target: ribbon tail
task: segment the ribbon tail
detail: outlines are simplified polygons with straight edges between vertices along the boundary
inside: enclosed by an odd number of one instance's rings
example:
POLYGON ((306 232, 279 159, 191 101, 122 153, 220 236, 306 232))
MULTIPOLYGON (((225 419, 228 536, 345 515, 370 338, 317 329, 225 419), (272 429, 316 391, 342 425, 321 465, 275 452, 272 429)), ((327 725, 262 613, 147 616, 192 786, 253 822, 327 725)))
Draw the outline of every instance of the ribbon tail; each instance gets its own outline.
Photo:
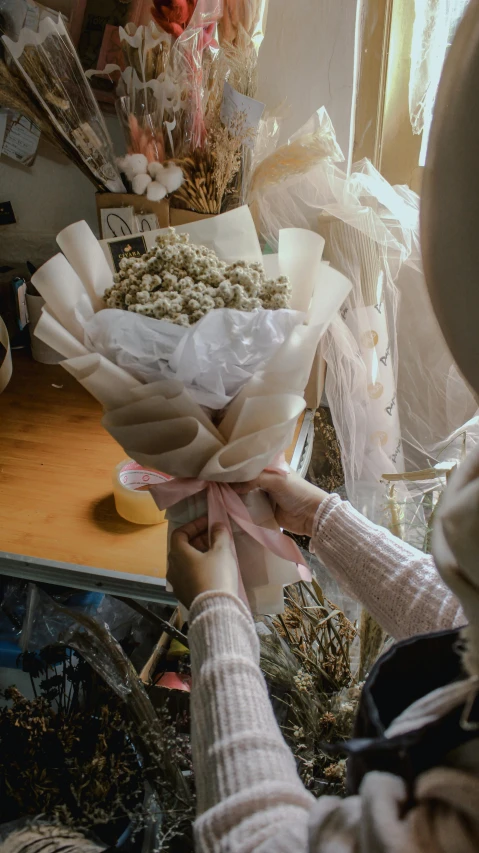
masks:
POLYGON ((252 520, 250 514, 239 496, 229 485, 222 484, 221 488, 225 505, 229 515, 241 529, 278 557, 296 563, 301 580, 311 582, 311 574, 300 550, 294 541, 281 532, 256 525, 252 520))
MULTIPOLYGON (((211 537, 212 529, 215 525, 220 524, 224 525, 228 530, 233 542, 233 534, 229 514, 224 502, 221 488, 215 482, 210 482, 207 489, 208 511, 208 525, 209 541, 211 546, 211 537)), ((235 555, 238 568, 238 594, 241 600, 249 607, 249 605, 235 549, 235 555)))

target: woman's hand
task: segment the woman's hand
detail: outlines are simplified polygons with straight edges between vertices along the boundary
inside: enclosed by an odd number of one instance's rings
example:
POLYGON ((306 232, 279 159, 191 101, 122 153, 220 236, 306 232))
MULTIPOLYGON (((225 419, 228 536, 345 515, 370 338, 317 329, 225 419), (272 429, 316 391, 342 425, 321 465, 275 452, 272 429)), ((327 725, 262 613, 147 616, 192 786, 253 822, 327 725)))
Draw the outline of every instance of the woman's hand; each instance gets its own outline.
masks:
POLYGON ((265 491, 276 505, 275 517, 279 525, 292 533, 311 536, 316 512, 322 501, 327 497, 327 493, 306 481, 297 474, 291 470, 282 474, 266 470, 257 479, 248 483, 237 484, 233 487, 238 494, 246 494, 254 489, 260 488, 265 491))
POLYGON ((208 543, 208 528, 207 517, 196 520, 174 531, 172 535, 168 560, 167 578, 178 600, 188 609, 196 597, 202 593, 212 591, 221 591, 238 595, 238 570, 231 537, 227 529, 221 525, 213 529, 211 549, 208 543))

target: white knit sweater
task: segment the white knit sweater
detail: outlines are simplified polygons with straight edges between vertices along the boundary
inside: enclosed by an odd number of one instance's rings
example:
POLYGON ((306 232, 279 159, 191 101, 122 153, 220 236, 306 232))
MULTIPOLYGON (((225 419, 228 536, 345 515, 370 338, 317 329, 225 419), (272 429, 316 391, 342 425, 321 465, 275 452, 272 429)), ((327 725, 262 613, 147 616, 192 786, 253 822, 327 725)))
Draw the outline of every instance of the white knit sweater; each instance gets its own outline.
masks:
MULTIPOLYGON (((192 703, 192 742, 198 794, 198 816, 195 826, 197 849, 203 853, 331 853, 413 852, 405 823, 400 818, 400 802, 407 797, 402 781, 386 774, 368 774, 360 795, 343 802, 328 796, 316 801, 304 788, 296 772, 295 761, 277 726, 259 665, 259 644, 251 614, 237 598, 223 593, 206 593, 197 598, 191 608, 189 633, 193 678, 192 703)), ((465 621, 457 601, 440 579, 431 559, 366 520, 336 496, 329 496, 318 508, 311 547, 340 585, 348 588, 395 639, 460 625, 465 621)))

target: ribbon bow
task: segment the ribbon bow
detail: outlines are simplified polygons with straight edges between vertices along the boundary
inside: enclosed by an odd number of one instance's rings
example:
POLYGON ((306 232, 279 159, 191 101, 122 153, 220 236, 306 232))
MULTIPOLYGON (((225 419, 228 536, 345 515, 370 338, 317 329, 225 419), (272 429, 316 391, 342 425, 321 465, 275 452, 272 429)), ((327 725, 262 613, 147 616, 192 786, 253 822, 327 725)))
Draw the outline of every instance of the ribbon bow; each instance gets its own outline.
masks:
MULTIPOLYGON (((255 524, 247 508, 239 496, 229 484, 188 478, 178 478, 151 487, 150 491, 159 508, 165 510, 185 499, 206 490, 208 511, 208 528, 210 536, 213 527, 218 524, 224 525, 232 535, 231 521, 264 547, 280 558, 296 563, 301 581, 311 581, 311 575, 300 550, 293 540, 277 530, 271 530, 255 524)), ((238 571, 240 597, 247 603, 247 598, 240 571, 238 571)))

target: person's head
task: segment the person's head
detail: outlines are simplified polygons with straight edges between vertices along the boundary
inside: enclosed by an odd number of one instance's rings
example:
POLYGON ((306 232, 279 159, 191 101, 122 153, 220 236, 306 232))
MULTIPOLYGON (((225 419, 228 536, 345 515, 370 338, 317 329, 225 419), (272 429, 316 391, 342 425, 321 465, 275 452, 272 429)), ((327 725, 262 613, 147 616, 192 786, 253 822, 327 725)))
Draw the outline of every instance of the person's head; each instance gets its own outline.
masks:
MULTIPOLYGON (((456 363, 479 400, 479 110, 479 1, 471 0, 447 57, 438 92, 424 175, 421 203, 421 239, 426 282, 437 319, 456 363)), ((460 599, 469 622, 468 645, 465 662, 471 674, 479 675, 479 445, 453 477, 437 515, 433 538, 433 552, 439 570, 444 580, 460 599)))

